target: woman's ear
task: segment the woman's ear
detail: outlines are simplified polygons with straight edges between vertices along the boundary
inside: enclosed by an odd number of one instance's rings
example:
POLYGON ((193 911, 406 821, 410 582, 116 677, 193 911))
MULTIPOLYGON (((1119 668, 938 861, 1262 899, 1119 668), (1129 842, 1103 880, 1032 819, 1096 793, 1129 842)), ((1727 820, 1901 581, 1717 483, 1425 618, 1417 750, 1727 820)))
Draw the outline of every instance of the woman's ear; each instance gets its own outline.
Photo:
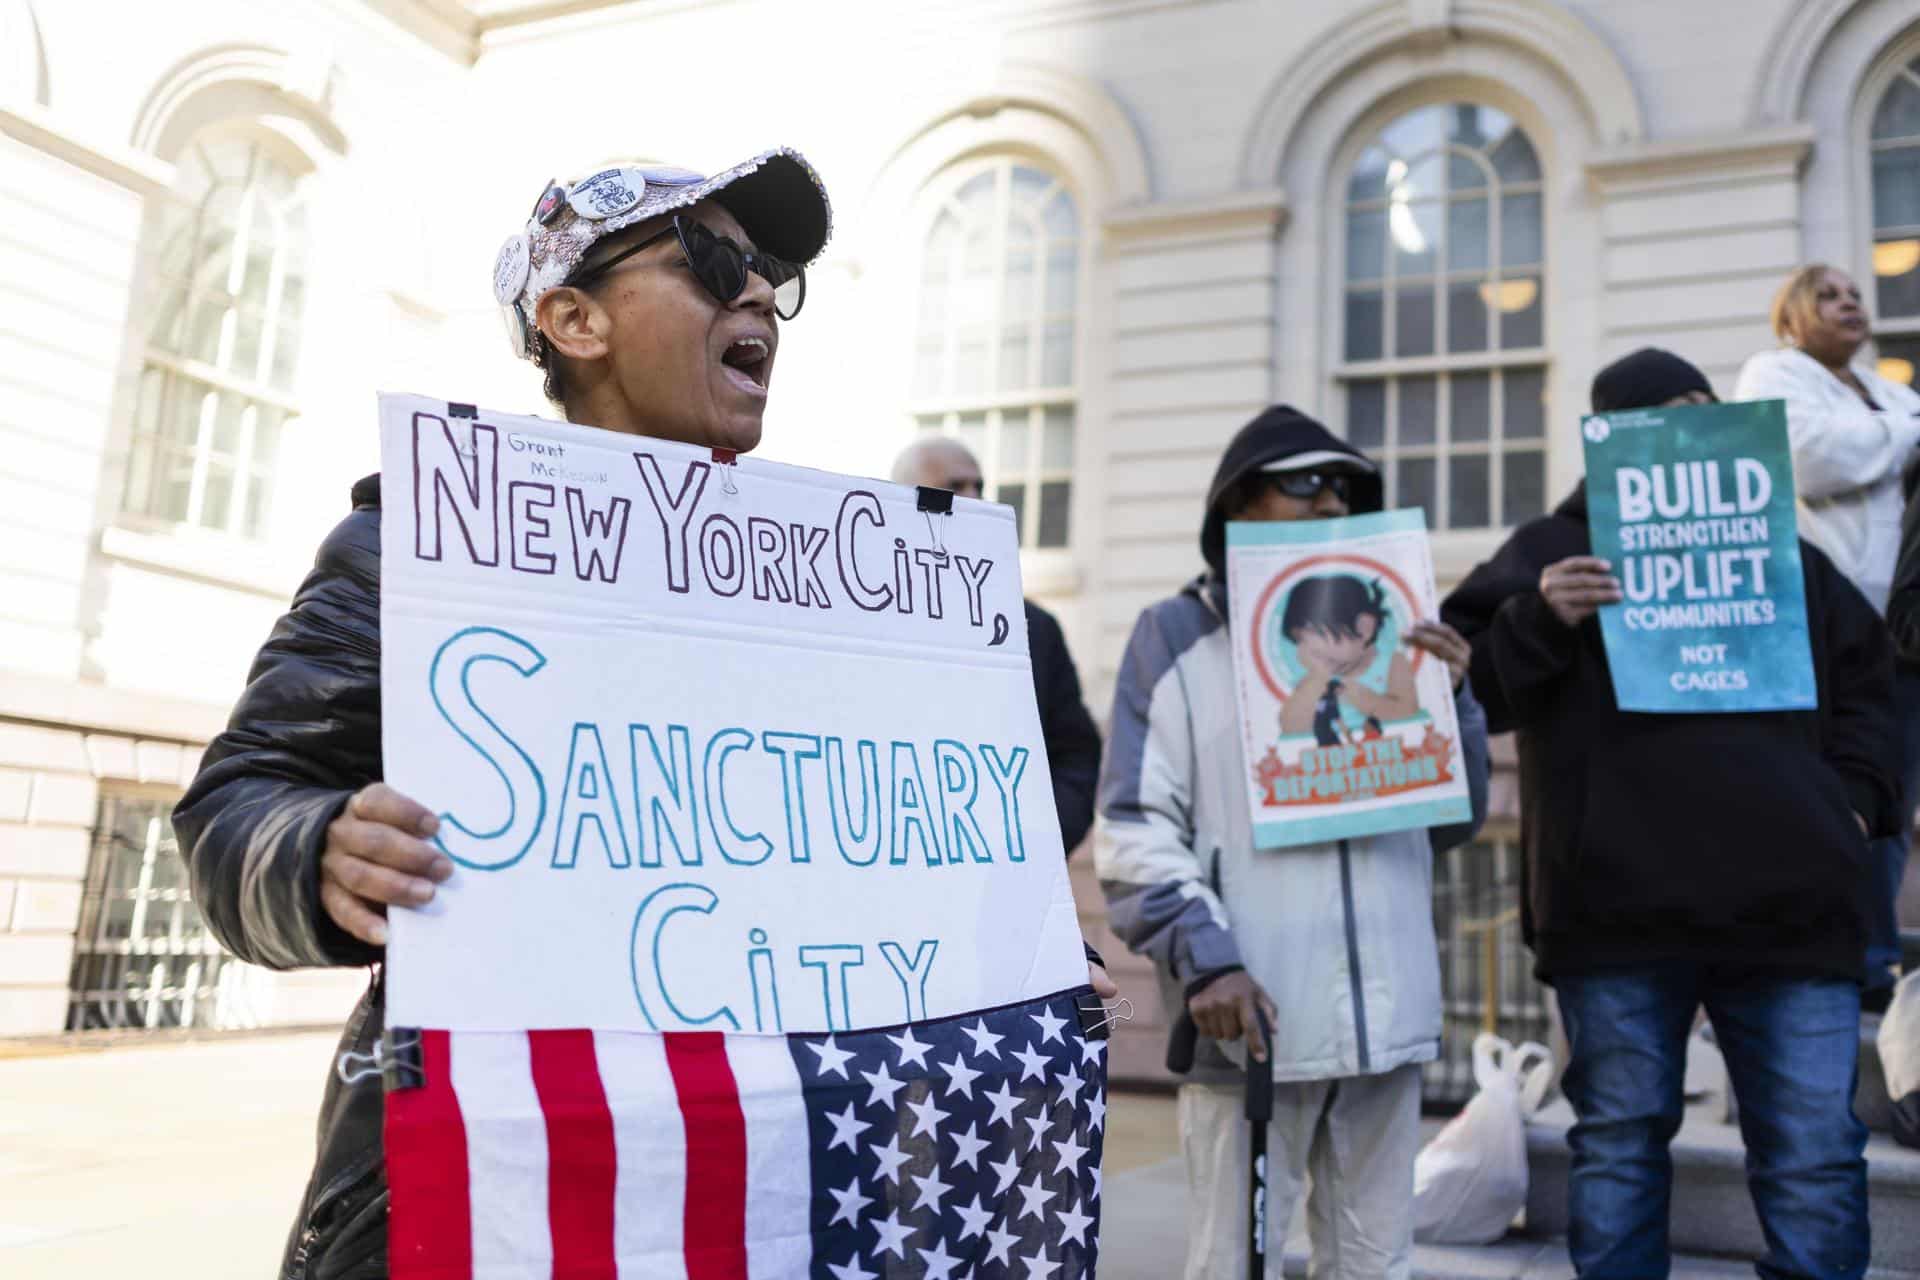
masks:
POLYGON ((535 321, 547 343, 555 351, 574 360, 586 361, 604 357, 609 350, 607 336, 610 327, 607 313, 587 290, 567 286, 554 289, 542 297, 536 308, 535 321))

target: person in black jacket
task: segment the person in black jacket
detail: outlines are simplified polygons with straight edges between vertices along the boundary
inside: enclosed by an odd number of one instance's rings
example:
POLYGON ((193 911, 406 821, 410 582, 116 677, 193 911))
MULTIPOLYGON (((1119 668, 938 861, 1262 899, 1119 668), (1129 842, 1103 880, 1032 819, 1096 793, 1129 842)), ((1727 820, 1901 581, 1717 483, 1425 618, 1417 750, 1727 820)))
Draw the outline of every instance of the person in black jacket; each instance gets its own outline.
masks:
MULTIPOLYGON (((1092 828, 1101 746, 1098 731, 1083 699, 1079 677, 1057 619, 1030 600, 1024 602, 1028 631, 1031 668, 1064 849, 1071 856, 1092 828)), ((983 473, 972 453, 955 438, 926 436, 905 448, 895 461, 890 477, 897 483, 946 489, 961 496, 979 498, 983 492, 983 473)))
MULTIPOLYGON (((493 276, 516 352, 545 369, 547 393, 570 420, 618 431, 745 451, 757 445, 780 329, 804 297, 804 265, 818 255, 830 232, 830 208, 818 178, 800 155, 781 149, 708 179, 669 168, 607 170, 569 188, 550 183, 527 224, 504 245, 493 276)), ((197 903, 223 945, 244 960, 274 968, 378 965, 388 907, 428 902, 452 866, 429 842, 437 822, 423 806, 380 782, 379 487, 376 475, 353 486, 353 511, 322 543, 314 567, 259 654, 226 730, 214 740, 173 818, 197 903)), ((370 1063, 383 1023, 383 987, 377 972, 342 1036, 342 1071, 329 1075, 318 1128, 316 1162, 283 1262, 282 1276, 385 1276, 387 1194, 381 1144, 383 1097, 377 1072, 346 1073, 348 1062, 370 1063)))
MULTIPOLYGON (((1441 615, 1472 641, 1471 680, 1495 730, 1517 732, 1524 851, 1522 926, 1541 978, 1555 986, 1572 1053, 1563 1087, 1579 1118, 1570 1133, 1570 1254, 1581 1277, 1664 1275, 1668 1269, 1669 1143, 1681 1123, 1685 1043, 1697 1007, 1706 1006, 1738 1100, 1751 1190, 1769 1245, 1763 1276, 1861 1276, 1869 1259, 1864 1131, 1850 1110, 1858 1045, 1867 838, 1897 828, 1890 643, 1872 606, 1815 546, 1800 542, 1819 707, 1803 713, 1653 715, 1618 710, 1596 611, 1623 598, 1611 566, 1591 555, 1584 484, 1549 515, 1523 525, 1446 599, 1441 615)), ((1713 393, 1698 369, 1666 351, 1642 350, 1604 369, 1593 382, 1594 411, 1708 401, 1713 393)))

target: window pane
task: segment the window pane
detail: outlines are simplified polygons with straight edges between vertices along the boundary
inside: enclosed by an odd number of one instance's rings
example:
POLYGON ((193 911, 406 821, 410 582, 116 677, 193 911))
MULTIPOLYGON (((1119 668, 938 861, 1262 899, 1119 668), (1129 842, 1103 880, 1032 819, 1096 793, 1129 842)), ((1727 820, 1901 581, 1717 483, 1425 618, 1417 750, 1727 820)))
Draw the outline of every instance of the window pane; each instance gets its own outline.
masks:
POLYGON ((1509 117, 1496 109, 1482 105, 1461 103, 1451 106, 1449 138, 1455 143, 1483 150, 1488 143, 1504 134, 1512 126, 1509 117))
POLYGON ((1043 470, 1050 472, 1070 470, 1073 464, 1073 438, 1074 416, 1072 410, 1064 408, 1045 409, 1043 420, 1043 438, 1041 462, 1043 470))
POLYGON ((987 432, 986 417, 985 413, 971 413, 959 415, 956 434, 961 443, 978 458, 984 458, 988 456, 986 436, 987 432))
POLYGON ((1491 158, 1497 173, 1504 183, 1515 183, 1539 181, 1541 173, 1536 153, 1524 133, 1517 128, 1510 128, 1505 137, 1492 151, 1491 158))
POLYGON ((1347 259, 1346 272, 1348 280, 1377 279, 1384 275, 1385 250, 1387 231, 1387 214, 1385 208, 1351 210, 1347 216, 1347 259))
POLYGON ((1063 387, 1073 382, 1073 337, 1071 323, 1049 323, 1044 328, 1041 370, 1041 385, 1049 387, 1063 387))
POLYGON ((993 495, 994 500, 1004 503, 1013 508, 1016 527, 1020 532, 1022 546, 1027 544, 1025 530, 1026 485, 1017 483, 1011 484, 1002 483, 998 487, 997 493, 993 495))
POLYGON ((1030 385, 1031 381, 1029 370, 1031 347, 1028 331, 1024 330, 1013 330, 1003 334, 1000 347, 998 383, 1001 390, 1016 390, 1030 385))
POLYGON ((1453 352, 1485 351, 1488 346, 1489 319, 1487 306, 1481 295, 1482 284, 1474 283, 1455 283, 1448 286, 1448 349, 1453 352))
POLYGON ((1455 152, 1451 152, 1448 161, 1448 189, 1455 192, 1481 190, 1487 185, 1486 172, 1473 157, 1455 152))
POLYGON ((227 529, 230 516, 230 505, 234 484, 234 474, 230 462, 209 459, 207 463, 198 524, 216 530, 227 529))
POLYGON ((1346 437, 1349 443, 1363 449, 1377 448, 1385 441, 1385 415, 1386 383, 1380 380, 1359 380, 1347 383, 1346 410, 1346 437))
POLYGON ((1483 269, 1489 265, 1488 256, 1489 215, 1487 202, 1482 198, 1449 202, 1448 211, 1447 269, 1451 271, 1483 269))
POLYGON ((1452 528, 1483 528, 1492 525, 1490 505, 1490 458, 1484 455, 1466 455, 1449 458, 1450 506, 1448 526, 1452 528))
POLYGON ((1066 546, 1068 538, 1070 481, 1048 481, 1040 486, 1039 523, 1036 542, 1039 547, 1055 547, 1066 546))
POLYGON ((1873 156, 1873 198, 1874 224, 1877 229, 1920 225, 1920 146, 1877 151, 1873 156))
POLYGON ((1024 211, 1036 207, 1040 198, 1052 184, 1050 178, 1040 171, 1023 166, 1013 166, 1010 176, 1010 197, 1015 208, 1024 211))
POLYGON ((1078 238, 1078 225, 1076 209, 1072 198, 1063 190, 1048 203, 1044 212, 1045 229, 1050 238, 1057 240, 1078 238))
POLYGON ((1884 248, 1876 246, 1876 259, 1879 265, 1891 267, 1903 265, 1911 259, 1914 263, 1905 271, 1876 276, 1878 310, 1884 316, 1906 316, 1920 314, 1920 239, 1909 238, 1893 242, 1884 248))
POLYGON ((1004 265, 1001 311, 1003 324, 1023 322, 1027 317, 1035 304, 1035 257, 1031 246, 1009 246, 1004 265))
POLYGON ((1015 410, 1002 414, 999 446, 998 471, 1003 480, 1016 481, 1023 479, 1028 467, 1030 430, 1026 410, 1015 410))
POLYGON ((1345 319, 1346 333, 1345 351, 1347 360, 1371 360, 1380 358, 1383 353, 1383 313, 1382 294, 1377 290, 1348 290, 1345 319))
POLYGON ((1541 197, 1537 194, 1505 195, 1501 202, 1501 261, 1506 266, 1539 264, 1542 252, 1542 228, 1541 197))
POLYGON ((1540 515, 1545 511, 1545 459, 1542 451, 1509 452, 1504 458, 1503 501, 1500 517, 1502 524, 1513 525, 1540 515))
POLYGON ((1508 370, 1503 375, 1503 436, 1507 441, 1543 438, 1546 415, 1544 370, 1536 369, 1508 370))
POLYGON ((1491 376, 1486 373, 1461 373, 1452 375, 1449 381, 1449 439, 1456 442, 1484 441, 1490 438, 1491 396, 1491 376))
POLYGON ((1501 348, 1508 349, 1536 347, 1543 343, 1543 303, 1539 281, 1530 279, 1504 281, 1495 286, 1495 301, 1501 312, 1501 348))
POLYGON ((1388 209, 1389 238, 1393 247, 1393 270, 1396 276, 1404 278, 1431 275, 1437 267, 1436 247, 1440 236, 1441 212, 1437 202, 1404 203, 1396 201, 1388 209))
POLYGON ((1913 69, 1909 68, 1891 86, 1877 108, 1872 127, 1872 137, 1876 140, 1920 136, 1920 85, 1915 82, 1913 69))
POLYGON ((1920 337, 1883 338, 1877 342, 1880 354, 1878 372, 1889 380, 1909 386, 1920 386, 1920 337))
POLYGON ((958 395, 977 395, 987 389, 987 333, 984 325, 969 325, 962 328, 957 339, 954 358, 952 391, 958 395))
POLYGON ((1437 440, 1437 379, 1434 375, 1408 376, 1399 380, 1399 403, 1397 445, 1403 447, 1430 444, 1437 440))
POLYGON ((1434 288, 1430 285, 1410 285, 1397 292, 1395 308, 1395 354, 1402 356, 1416 356, 1432 354, 1435 348, 1434 288))
POLYGON ((1427 512, 1429 527, 1444 527, 1438 519, 1436 503, 1436 460, 1432 458, 1408 458, 1399 460, 1397 467, 1399 490, 1394 506, 1401 508, 1419 508, 1427 512))
POLYGON ((913 393, 917 397, 929 397, 939 393, 942 388, 944 368, 944 349, 942 340, 937 337, 931 340, 922 339, 916 350, 913 393))
POLYGON ((1390 157, 1382 147, 1376 145, 1366 149, 1356 163, 1349 182, 1348 199, 1354 201, 1377 200, 1387 196, 1386 177, 1390 157))
POLYGON ((1073 311, 1077 301, 1077 250, 1069 245, 1050 250, 1047 259, 1046 308, 1049 313, 1058 314, 1073 311))

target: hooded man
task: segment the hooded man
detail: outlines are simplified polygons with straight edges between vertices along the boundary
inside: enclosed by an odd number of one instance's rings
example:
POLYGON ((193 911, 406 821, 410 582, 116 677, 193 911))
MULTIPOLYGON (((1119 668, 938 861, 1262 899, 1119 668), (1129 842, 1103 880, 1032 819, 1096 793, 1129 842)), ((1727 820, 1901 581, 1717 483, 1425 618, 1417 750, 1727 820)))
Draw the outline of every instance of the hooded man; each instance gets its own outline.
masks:
MULTIPOLYGON (((1591 555, 1584 482, 1555 511, 1521 527, 1444 601, 1442 615, 1473 642, 1472 679, 1494 732, 1517 731, 1524 854, 1522 925, 1540 977, 1555 987, 1572 1054, 1562 1085, 1579 1119, 1570 1132, 1570 1254, 1580 1277, 1652 1277, 1668 1273, 1669 1143, 1682 1122, 1685 1043, 1698 1006, 1706 1006, 1738 1101, 1751 1192, 1769 1244, 1762 1276, 1860 1277, 1869 1259, 1864 1129, 1852 1115, 1864 939, 1861 896, 1868 836, 1897 828, 1890 643, 1871 604, 1815 546, 1800 542, 1819 707, 1809 712, 1650 714, 1619 711, 1596 610, 1623 598, 1611 565, 1591 555)), ((1594 412, 1713 401, 1700 370, 1671 353, 1647 348, 1602 369, 1591 388, 1594 412)))
POLYGON ((1485 812, 1488 761, 1484 717, 1464 680, 1469 648, 1449 626, 1422 622, 1405 642, 1445 661, 1451 671, 1474 816, 1472 826, 1414 830, 1284 849, 1256 849, 1242 781, 1247 775, 1228 622, 1225 568, 1226 522, 1333 518, 1380 510, 1384 487, 1376 464, 1292 407, 1275 405, 1231 440, 1210 487, 1199 540, 1209 571, 1141 615, 1129 641, 1117 681, 1095 839, 1096 865, 1117 936, 1156 962, 1168 1009, 1186 1008, 1204 1037, 1178 1104, 1189 1191, 1187 1279, 1239 1280, 1247 1270, 1245 1173, 1249 1139, 1240 1115, 1244 1053, 1270 1070, 1276 1083, 1270 1139, 1269 1236, 1278 1245, 1309 1173, 1313 1275, 1404 1276, 1410 1263, 1413 1159, 1419 1144, 1420 1065, 1437 1058, 1443 1018, 1431 896, 1433 855, 1471 838, 1485 812), (1273 1043, 1262 1043, 1255 1004, 1269 1015, 1273 1043))

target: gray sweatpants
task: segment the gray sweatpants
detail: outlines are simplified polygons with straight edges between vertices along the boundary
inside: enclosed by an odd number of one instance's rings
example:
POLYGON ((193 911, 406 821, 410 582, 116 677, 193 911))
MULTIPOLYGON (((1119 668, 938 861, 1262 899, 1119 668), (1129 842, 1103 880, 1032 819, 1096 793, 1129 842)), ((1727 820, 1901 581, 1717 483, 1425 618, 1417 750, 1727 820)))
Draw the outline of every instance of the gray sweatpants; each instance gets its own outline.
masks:
MULTIPOLYGON (((1269 1184, 1267 1277, 1280 1278, 1284 1236, 1303 1189, 1307 1192, 1311 1280, 1406 1280, 1410 1267, 1414 1159, 1419 1147, 1420 1066, 1409 1065, 1378 1075, 1276 1085, 1268 1143, 1269 1184)), ((1186 1280, 1244 1280, 1247 1274, 1249 1144, 1241 1088, 1186 1084, 1179 1089, 1178 1112, 1189 1190, 1186 1280)))

